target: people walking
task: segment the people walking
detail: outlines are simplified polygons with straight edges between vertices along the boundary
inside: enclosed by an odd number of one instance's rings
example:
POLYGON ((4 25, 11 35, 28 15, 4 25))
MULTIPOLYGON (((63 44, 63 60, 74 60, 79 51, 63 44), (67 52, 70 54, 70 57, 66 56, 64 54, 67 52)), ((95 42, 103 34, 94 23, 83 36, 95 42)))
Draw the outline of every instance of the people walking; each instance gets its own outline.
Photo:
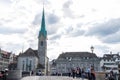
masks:
POLYGON ((115 77, 112 69, 110 72, 110 75, 109 80, 115 80, 115 77))
POLYGON ((91 74, 92 80, 96 80, 95 72, 94 69, 91 69, 91 74))
POLYGON ((75 73, 76 75, 75 69, 72 69, 72 77, 75 78, 75 73))
POLYGON ((83 68, 82 67, 81 76, 82 80, 84 80, 85 74, 85 72, 83 68))

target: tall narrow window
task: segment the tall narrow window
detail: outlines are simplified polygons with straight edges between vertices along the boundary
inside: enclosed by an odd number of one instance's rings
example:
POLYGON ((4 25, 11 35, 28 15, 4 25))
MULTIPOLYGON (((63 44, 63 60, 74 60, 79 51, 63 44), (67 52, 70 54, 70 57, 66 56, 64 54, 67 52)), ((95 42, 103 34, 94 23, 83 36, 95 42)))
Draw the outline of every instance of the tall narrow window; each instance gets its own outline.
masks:
POLYGON ((30 72, 32 69, 32 60, 30 60, 29 69, 30 72))
POLYGON ((28 57, 26 60, 26 71, 28 71, 28 57))
POLYGON ((41 46, 43 46, 43 41, 41 41, 41 46))
POLYGON ((23 63, 22 69, 24 72, 24 60, 23 63))

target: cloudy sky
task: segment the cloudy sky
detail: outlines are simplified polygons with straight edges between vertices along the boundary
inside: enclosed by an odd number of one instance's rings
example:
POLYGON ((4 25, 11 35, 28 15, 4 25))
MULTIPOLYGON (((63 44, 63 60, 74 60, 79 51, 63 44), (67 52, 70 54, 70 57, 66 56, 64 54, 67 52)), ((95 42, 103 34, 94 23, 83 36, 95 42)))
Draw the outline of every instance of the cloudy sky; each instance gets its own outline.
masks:
MULTIPOLYGON (((46 27, 48 35, 48 39, 47 54, 50 59, 51 60, 58 57, 58 55, 62 53, 63 52, 68 52, 72 51, 73 52, 82 51, 86 51, 91 52, 90 47, 94 45, 94 52, 95 52, 97 56, 103 56, 103 54, 108 53, 111 51, 114 53, 120 52, 120 0, 44 0, 45 17, 46 21, 46 27)), ((43 5, 43 0, 0 0, 0 47, 4 50, 18 54, 23 50, 24 51, 30 47, 34 49, 37 49, 38 39, 38 33, 40 29, 43 5)))

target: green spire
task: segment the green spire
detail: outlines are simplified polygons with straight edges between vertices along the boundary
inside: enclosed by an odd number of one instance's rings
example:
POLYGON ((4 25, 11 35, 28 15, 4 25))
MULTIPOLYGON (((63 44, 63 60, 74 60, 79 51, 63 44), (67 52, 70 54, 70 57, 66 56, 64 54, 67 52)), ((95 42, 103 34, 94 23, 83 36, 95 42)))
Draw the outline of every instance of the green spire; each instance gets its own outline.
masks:
POLYGON ((41 26, 41 30, 39 32, 39 36, 38 36, 39 38, 42 34, 46 39, 47 35, 47 32, 45 26, 45 18, 44 11, 44 7, 43 9, 42 17, 41 26))

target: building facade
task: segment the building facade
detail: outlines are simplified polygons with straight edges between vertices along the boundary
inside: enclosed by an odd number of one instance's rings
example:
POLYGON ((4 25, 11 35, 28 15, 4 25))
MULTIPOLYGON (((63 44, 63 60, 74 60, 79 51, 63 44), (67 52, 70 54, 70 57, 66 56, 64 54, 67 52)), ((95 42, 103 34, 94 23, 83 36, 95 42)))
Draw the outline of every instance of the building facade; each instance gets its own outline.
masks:
POLYGON ((20 54, 18 58, 18 63, 17 68, 20 70, 29 72, 30 71, 35 71, 37 68, 38 62, 38 58, 37 51, 30 48, 29 49, 25 51, 25 52, 20 54))
POLYGON ((109 53, 111 54, 104 54, 102 58, 101 59, 100 63, 101 71, 111 72, 109 71, 113 70, 114 72, 118 72, 118 66, 117 61, 120 61, 120 55, 119 54, 115 54, 109 53))
POLYGON ((63 73, 61 74, 67 73, 71 71, 71 69, 79 68, 83 69, 81 68, 84 68, 86 72, 88 68, 89 69, 92 65, 94 67, 95 71, 99 71, 100 69, 99 64, 100 66, 100 60, 94 53, 86 52, 67 52, 60 54, 58 58, 54 61, 55 66, 51 68, 53 69, 51 70, 55 70, 51 72, 54 72, 50 74, 57 73, 63 73))
POLYGON ((9 64, 13 62, 13 61, 16 62, 18 61, 15 60, 16 56, 16 55, 11 52, 10 52, 0 49, 0 71, 3 70, 8 69, 9 64), (13 55, 15 56, 12 56, 13 55))

